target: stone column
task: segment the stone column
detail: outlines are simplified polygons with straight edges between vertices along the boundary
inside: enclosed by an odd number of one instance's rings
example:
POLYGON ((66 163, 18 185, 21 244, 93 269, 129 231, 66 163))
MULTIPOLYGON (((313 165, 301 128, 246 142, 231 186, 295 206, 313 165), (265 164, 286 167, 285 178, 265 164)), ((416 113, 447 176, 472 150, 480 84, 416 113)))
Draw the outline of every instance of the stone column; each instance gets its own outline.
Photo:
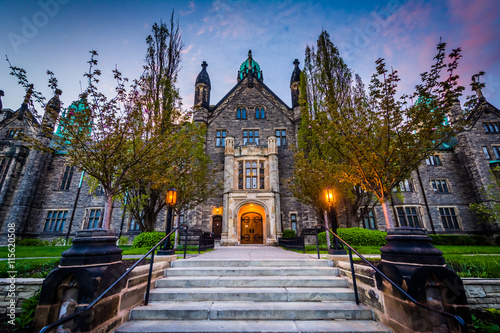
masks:
POLYGON ((221 241, 221 245, 227 245, 228 241, 228 231, 229 226, 228 224, 230 211, 229 204, 229 193, 231 193, 234 187, 234 137, 227 136, 225 140, 225 149, 224 172, 224 177, 223 175, 224 182, 223 205, 223 215, 222 226, 221 241))
POLYGON ((279 180, 279 169, 277 140, 275 136, 269 136, 268 139, 269 169, 269 182, 270 190, 273 194, 274 200, 274 204, 270 211, 270 235, 268 235, 268 239, 276 241, 276 239, 282 235, 281 225, 279 222, 281 214, 280 203, 279 180))

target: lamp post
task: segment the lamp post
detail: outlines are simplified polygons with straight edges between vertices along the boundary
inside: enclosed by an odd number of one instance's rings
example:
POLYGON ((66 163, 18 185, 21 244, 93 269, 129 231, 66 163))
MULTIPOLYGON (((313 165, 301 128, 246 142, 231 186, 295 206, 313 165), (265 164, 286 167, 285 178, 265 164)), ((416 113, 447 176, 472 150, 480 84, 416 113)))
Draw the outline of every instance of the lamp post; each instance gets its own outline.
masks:
MULTIPOLYGON (((168 235, 171 231, 172 210, 173 206, 175 206, 177 199, 177 192, 175 189, 171 189, 167 191, 166 202, 168 205, 167 217, 166 226, 166 235, 168 235)), ((171 244, 170 237, 168 237, 164 244, 163 248, 159 250, 158 249, 157 255, 174 255, 175 253, 175 249, 171 249, 171 244)))
MULTIPOLYGON (((328 188, 324 190, 325 199, 328 209, 328 213, 332 213, 331 211, 335 201, 335 192, 332 188, 328 188)), ((341 247, 337 238, 334 236, 334 243, 329 249, 329 254, 347 254, 346 250, 341 247)), ((333 214, 330 214, 332 221, 332 230, 336 235, 338 226, 335 209, 333 209, 333 214)), ((325 222, 328 227, 327 215, 325 212, 325 222)), ((326 231, 327 240, 329 240, 329 235, 326 231)))

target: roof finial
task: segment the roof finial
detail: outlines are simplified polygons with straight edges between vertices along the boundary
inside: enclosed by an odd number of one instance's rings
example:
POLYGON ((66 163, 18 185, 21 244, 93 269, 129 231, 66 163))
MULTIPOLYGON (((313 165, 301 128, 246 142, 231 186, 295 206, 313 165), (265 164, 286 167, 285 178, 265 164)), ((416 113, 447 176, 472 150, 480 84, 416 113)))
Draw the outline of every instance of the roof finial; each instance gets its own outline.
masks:
POLYGON ((295 68, 298 68, 298 65, 301 63, 297 60, 299 59, 295 59, 293 63, 295 66, 295 68))
POLYGON ((208 65, 206 62, 207 61, 203 61, 201 65, 201 66, 203 69, 204 71, 208 65))
POLYGON ((248 55, 248 69, 251 70, 252 70, 252 52, 253 51, 249 50, 248 55))
POLYGON ((470 85, 472 85, 472 89, 476 92, 477 97, 481 100, 481 97, 484 101, 484 96, 481 89, 482 84, 479 82, 479 78, 481 74, 480 72, 480 74, 476 74, 471 77, 473 83, 470 85))
POLYGON ((4 91, 2 90, 0 90, 0 112, 3 108, 3 106, 2 102, 1 97, 4 96, 4 91))

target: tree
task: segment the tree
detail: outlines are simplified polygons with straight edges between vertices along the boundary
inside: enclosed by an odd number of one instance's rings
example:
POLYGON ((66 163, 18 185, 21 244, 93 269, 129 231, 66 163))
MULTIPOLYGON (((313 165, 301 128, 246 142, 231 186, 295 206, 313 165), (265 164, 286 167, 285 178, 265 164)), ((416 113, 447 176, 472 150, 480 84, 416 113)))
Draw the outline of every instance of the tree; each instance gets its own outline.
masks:
MULTIPOLYGON (((343 163, 339 156, 326 150, 313 128, 316 124, 316 120, 327 111, 327 94, 331 94, 329 98, 340 102, 344 97, 345 92, 351 85, 351 71, 343 61, 337 50, 329 40, 327 32, 322 32, 317 41, 317 49, 307 46, 305 54, 305 62, 304 69, 301 74, 300 94, 301 114, 301 122, 298 135, 298 146, 294 155, 295 167, 293 176, 289 183, 294 196, 301 201, 314 207, 318 218, 323 219, 323 212, 327 207, 322 193, 327 187, 334 188, 337 194, 335 206, 343 205, 346 209, 347 217, 347 225, 358 225, 367 209, 358 212, 361 206, 368 206, 372 201, 372 195, 366 191, 362 191, 359 185, 344 181, 342 177, 348 165, 343 163), (323 88, 326 80, 326 72, 336 79, 330 81, 332 89, 327 91, 323 88)), ((357 75, 357 88, 358 94, 364 93, 361 81, 357 75)))
POLYGON ((305 91, 315 91, 319 99, 306 102, 309 104, 318 103, 320 108, 311 124, 312 131, 320 143, 319 148, 324 158, 322 163, 341 164, 340 180, 360 185, 363 189, 374 194, 382 205, 387 228, 393 228, 394 224, 390 212, 388 201, 392 189, 399 183, 410 176, 411 172, 447 138, 452 135, 457 124, 446 120, 455 99, 460 95, 464 88, 457 84, 458 77, 455 73, 460 57, 460 49, 452 50, 446 63, 445 43, 440 42, 437 46, 437 54, 429 72, 421 74, 421 83, 416 86, 414 93, 397 98, 397 85, 400 79, 396 71, 387 69, 383 58, 376 61, 376 72, 372 77, 367 95, 358 79, 353 82, 351 72, 346 67, 326 32, 322 32, 318 41, 318 46, 312 72, 316 75, 314 79, 305 81, 305 91))

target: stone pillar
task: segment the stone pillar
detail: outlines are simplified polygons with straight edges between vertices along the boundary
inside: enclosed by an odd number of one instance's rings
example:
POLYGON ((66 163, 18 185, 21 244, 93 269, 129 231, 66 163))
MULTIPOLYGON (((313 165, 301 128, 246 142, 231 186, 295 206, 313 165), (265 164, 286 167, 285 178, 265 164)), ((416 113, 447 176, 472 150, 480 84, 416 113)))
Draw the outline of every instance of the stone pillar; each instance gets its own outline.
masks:
POLYGON ((277 237, 282 237, 281 223, 279 223, 280 219, 281 212, 280 203, 279 180, 279 170, 278 153, 277 140, 275 136, 269 136, 268 139, 269 169, 269 182, 270 190, 273 194, 274 200, 273 206, 270 210, 270 235, 267 237, 272 241, 276 241, 277 237))
POLYGON ((225 140, 225 149, 224 172, 224 177, 223 210, 222 230, 221 237, 221 245, 228 245, 228 228, 231 227, 228 222, 232 213, 229 206, 229 193, 231 193, 234 187, 234 137, 228 136, 225 140))
MULTIPOLYGON (((402 227, 388 230, 387 243, 381 250, 381 263, 377 266, 383 273, 416 300, 429 306, 452 314, 461 316, 466 322, 470 321, 466 296, 462 281, 455 272, 447 268, 441 251, 432 245, 432 239, 427 236, 427 231, 422 228, 402 227)), ((384 294, 386 324, 398 332, 461 332, 455 321, 421 308, 410 302, 406 296, 396 289, 378 274, 376 274, 377 286, 384 294)))

